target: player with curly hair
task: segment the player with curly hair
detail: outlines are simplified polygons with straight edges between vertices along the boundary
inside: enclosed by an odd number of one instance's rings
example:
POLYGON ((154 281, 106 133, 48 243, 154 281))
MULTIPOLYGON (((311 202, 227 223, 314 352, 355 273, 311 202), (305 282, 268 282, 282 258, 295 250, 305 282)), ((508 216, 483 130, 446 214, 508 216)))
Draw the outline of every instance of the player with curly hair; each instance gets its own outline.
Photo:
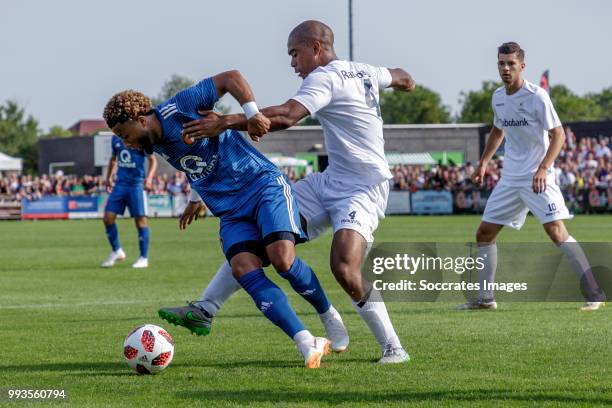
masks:
MULTIPOLYGON (((281 277, 289 281, 290 285, 321 314, 329 311, 332 306, 312 269, 295 254, 295 245, 306 240, 306 235, 300 226, 298 210, 289 184, 278 168, 259 152, 238 132, 229 130, 214 137, 200 140, 188 144, 183 141, 183 125, 200 117, 198 110, 210 110, 221 96, 228 92, 237 99, 244 109, 250 128, 265 134, 271 122, 258 111, 250 86, 238 71, 229 71, 203 80, 197 84, 180 92, 153 109, 147 97, 136 91, 125 91, 117 94, 110 99, 104 111, 104 118, 111 129, 129 146, 159 154, 177 169, 185 172, 192 191, 190 201, 199 202, 202 198, 209 209, 220 218, 220 234, 224 253, 231 266, 233 276, 252 298, 260 311, 294 340, 303 357, 308 368, 319 368, 322 355, 329 353, 329 339, 311 335, 296 315, 283 291, 264 275, 263 267, 272 264, 281 277)), ((206 334, 210 328, 204 324, 207 318, 205 310, 191 303, 178 318, 204 323, 192 327, 197 334, 206 334)), ((335 324, 344 327, 340 318, 335 324)))

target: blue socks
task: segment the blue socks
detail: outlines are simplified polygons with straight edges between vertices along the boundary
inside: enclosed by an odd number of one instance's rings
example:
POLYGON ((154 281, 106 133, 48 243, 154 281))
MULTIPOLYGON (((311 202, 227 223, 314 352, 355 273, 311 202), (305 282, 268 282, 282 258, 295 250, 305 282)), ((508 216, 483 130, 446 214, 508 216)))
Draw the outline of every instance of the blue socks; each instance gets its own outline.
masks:
POLYGON ((110 225, 105 225, 106 232, 108 240, 111 246, 113 251, 116 251, 121 247, 119 241, 118 235, 118 231, 116 223, 114 223, 110 225))
POLYGON ((289 281, 292 288, 313 306, 319 314, 327 312, 331 305, 313 270, 303 261, 296 256, 294 262, 288 272, 279 273, 280 276, 289 281))
POLYGON ((305 327, 289 304, 286 296, 281 289, 268 279, 260 267, 248 273, 237 279, 240 284, 248 293, 254 301, 258 309, 273 323, 282 329, 292 340, 295 334, 305 329, 305 327))
POLYGON ((139 246, 140 252, 140 256, 144 258, 148 258, 149 237, 150 235, 148 226, 143 228, 138 228, 139 246))

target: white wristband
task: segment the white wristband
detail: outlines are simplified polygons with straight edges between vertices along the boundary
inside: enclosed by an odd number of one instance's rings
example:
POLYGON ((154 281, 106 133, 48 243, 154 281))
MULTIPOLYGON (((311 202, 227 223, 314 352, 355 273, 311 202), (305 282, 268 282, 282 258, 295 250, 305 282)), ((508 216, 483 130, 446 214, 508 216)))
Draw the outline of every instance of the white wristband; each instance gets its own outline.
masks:
POLYGON ((189 201, 192 202, 198 202, 202 201, 201 198, 195 189, 191 188, 189 195, 189 201))
POLYGON ((242 107, 245 113, 247 120, 256 115, 259 111, 257 105, 255 101, 251 101, 242 105, 242 107))

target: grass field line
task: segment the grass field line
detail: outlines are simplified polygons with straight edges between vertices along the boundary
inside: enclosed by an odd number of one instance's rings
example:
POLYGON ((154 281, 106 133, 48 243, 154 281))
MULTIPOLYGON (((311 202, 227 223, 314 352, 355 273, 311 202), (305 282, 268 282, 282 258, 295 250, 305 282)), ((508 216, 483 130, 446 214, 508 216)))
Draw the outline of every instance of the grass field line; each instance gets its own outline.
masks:
POLYGON ((145 304, 154 304, 159 302, 159 300, 110 300, 106 301, 96 301, 72 303, 55 303, 33 304, 20 304, 0 305, 0 309, 26 309, 49 308, 66 308, 78 306, 95 306, 122 305, 145 304))

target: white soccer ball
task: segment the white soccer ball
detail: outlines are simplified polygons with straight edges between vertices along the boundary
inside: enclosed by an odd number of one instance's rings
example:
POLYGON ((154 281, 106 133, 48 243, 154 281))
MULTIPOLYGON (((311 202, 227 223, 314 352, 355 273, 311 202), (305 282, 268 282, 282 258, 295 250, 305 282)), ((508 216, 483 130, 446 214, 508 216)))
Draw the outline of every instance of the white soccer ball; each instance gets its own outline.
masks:
POLYGON ((140 374, 154 374, 159 372, 166 368, 172 360, 174 355, 174 345, 173 340, 169 333, 162 328, 158 326, 150 324, 147 324, 134 328, 125 339, 123 347, 123 355, 129 367, 133 369, 140 374))

